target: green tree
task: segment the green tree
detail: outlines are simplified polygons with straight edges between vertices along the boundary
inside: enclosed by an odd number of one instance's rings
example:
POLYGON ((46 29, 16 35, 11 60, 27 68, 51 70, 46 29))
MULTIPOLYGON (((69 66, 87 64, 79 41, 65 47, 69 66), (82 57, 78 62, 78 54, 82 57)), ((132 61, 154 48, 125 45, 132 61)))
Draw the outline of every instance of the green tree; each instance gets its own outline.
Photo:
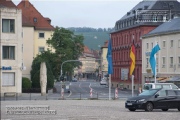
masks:
MULTIPOLYGON (((53 72, 56 78, 58 78, 60 74, 60 71, 61 65, 64 61, 69 60, 76 60, 81 56, 84 49, 84 45, 83 43, 84 37, 81 35, 73 35, 75 34, 71 31, 64 28, 56 27, 56 28, 52 36, 52 38, 47 40, 47 44, 55 49, 55 54, 56 58, 53 59, 55 64, 56 64, 55 68, 53 68, 53 72)), ((74 62, 72 63, 64 64, 63 67, 63 71, 64 73, 67 72, 71 73, 73 70, 73 68, 77 67, 82 63, 78 62, 74 62)))
POLYGON ((22 88, 31 88, 31 81, 28 79, 30 78, 22 77, 22 88))
POLYGON ((55 54, 51 53, 48 49, 48 51, 46 51, 37 56, 33 61, 32 66, 31 74, 32 88, 40 88, 40 66, 41 62, 46 62, 47 74, 47 88, 53 88, 54 82, 54 76, 52 70, 53 66, 55 66, 54 61, 53 63, 53 58, 55 58, 55 54))

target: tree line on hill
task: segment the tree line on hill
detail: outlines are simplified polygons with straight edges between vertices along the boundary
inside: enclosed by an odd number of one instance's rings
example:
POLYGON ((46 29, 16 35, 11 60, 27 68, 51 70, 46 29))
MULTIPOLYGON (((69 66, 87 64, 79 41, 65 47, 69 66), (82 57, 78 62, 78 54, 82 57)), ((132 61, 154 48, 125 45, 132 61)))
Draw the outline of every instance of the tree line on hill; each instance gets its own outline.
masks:
POLYGON ((73 32, 110 32, 114 30, 114 28, 98 28, 84 27, 71 27, 67 28, 67 29, 73 32))

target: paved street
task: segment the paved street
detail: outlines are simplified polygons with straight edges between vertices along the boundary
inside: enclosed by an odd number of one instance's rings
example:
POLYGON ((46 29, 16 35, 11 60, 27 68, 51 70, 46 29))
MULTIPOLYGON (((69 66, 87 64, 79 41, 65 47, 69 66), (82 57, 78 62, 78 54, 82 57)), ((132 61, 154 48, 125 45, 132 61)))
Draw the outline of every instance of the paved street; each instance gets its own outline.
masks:
POLYGON ((43 100, 44 101, 35 100, 29 101, 25 100, 27 101, 1 101, 1 120, 179 120, 180 118, 180 114, 177 109, 166 111, 168 112, 164 112, 160 110, 153 110, 153 112, 145 112, 144 110, 140 110, 135 112, 131 112, 128 110, 124 108, 124 104, 125 100, 49 100, 47 101, 43 100), (6 110, 10 108, 14 105, 23 107, 24 106, 35 106, 37 107, 41 105, 48 106, 50 110, 52 110, 56 111, 56 114, 48 115, 49 114, 41 115, 18 115, 6 114, 6 110))

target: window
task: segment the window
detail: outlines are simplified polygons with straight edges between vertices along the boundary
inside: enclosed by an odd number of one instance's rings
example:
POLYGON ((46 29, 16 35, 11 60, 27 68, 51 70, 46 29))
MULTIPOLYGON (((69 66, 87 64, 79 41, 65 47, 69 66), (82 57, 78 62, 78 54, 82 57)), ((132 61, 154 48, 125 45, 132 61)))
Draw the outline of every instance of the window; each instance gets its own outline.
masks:
POLYGON ((166 95, 166 94, 165 90, 162 90, 158 92, 160 98, 161 97, 165 97, 166 95))
POLYGON ((15 58, 15 46, 3 46, 3 59, 9 59, 14 60, 15 58))
POLYGON ((152 49, 154 47, 153 44, 154 43, 151 43, 152 49))
POLYGON ((170 46, 173 47, 173 40, 170 41, 170 46))
POLYGON ((35 21, 33 22, 37 22, 37 18, 32 19, 35 21))
POLYGON ((39 38, 44 38, 44 33, 42 32, 39 33, 39 38))
POLYGON ((166 41, 163 41, 163 46, 165 49, 166 45, 166 41))
POLYGON ((44 47, 39 47, 39 53, 46 51, 44 49, 44 47))
POLYGON ((170 66, 172 69, 173 65, 173 57, 170 57, 170 66))
POLYGON ((166 63, 165 58, 166 57, 162 57, 162 67, 164 68, 166 63))
POLYGON ((163 64, 165 64, 165 57, 162 57, 163 61, 163 64))
POLYGON ((149 64, 149 60, 150 59, 146 58, 146 61, 147 65, 146 63, 146 68, 148 68, 149 64))
POLYGON ((147 42, 146 45, 147 47, 145 48, 149 49, 149 44, 147 42))
POLYGON ((2 75, 2 86, 15 86, 15 73, 11 72, 3 72, 2 75))
POLYGON ((172 90, 168 90, 167 92, 168 96, 176 96, 176 95, 175 91, 172 90))
POLYGON ((5 33, 14 33, 15 31, 15 20, 13 19, 2 19, 2 32, 5 33))

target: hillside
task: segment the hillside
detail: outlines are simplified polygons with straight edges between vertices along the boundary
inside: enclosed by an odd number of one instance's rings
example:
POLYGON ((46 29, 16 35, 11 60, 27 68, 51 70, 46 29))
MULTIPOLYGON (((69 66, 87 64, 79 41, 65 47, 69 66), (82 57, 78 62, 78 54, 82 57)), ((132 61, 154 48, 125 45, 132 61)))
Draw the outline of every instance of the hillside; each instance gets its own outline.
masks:
POLYGON ((84 37, 84 44, 90 48, 90 49, 99 50, 101 46, 103 46, 105 41, 108 40, 109 40, 109 34, 111 30, 112 32, 112 29, 110 28, 107 29, 103 28, 93 29, 95 28, 67 28, 70 30, 74 32, 74 34, 79 35, 83 35, 84 37))
POLYGON ((84 37, 84 44, 90 48, 91 49, 97 50, 100 49, 101 46, 103 46, 105 41, 109 39, 109 33, 107 32, 75 32, 75 34, 79 35, 83 35, 84 37))

